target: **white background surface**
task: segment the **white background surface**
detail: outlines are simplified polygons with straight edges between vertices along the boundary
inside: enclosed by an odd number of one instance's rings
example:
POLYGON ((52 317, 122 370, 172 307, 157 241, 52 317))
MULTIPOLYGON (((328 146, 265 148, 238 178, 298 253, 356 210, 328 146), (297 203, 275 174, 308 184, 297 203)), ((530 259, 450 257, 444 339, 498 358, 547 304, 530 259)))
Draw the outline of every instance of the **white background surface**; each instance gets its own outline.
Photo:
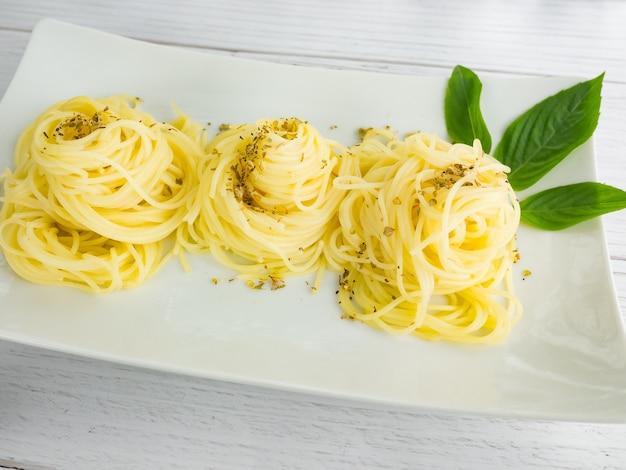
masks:
MULTIPOLYGON (((69 356, 0 341, 0 467, 17 468, 421 468, 626 468, 626 425, 599 425, 509 420, 489 417, 434 415, 167 374, 69 356)), ((0 93, 4 93, 37 20, 47 16, 139 39, 278 62, 445 77, 458 62, 484 74, 527 76, 572 75, 590 78, 606 70, 602 113, 596 139, 600 180, 626 188, 626 2, 527 2, 513 7, 497 1, 444 1, 433 5, 405 0, 378 2, 275 2, 232 1, 221 4, 209 1, 101 2, 0 0, 0 93)), ((626 311, 626 217, 623 212, 605 217, 613 269, 622 312, 626 311)))

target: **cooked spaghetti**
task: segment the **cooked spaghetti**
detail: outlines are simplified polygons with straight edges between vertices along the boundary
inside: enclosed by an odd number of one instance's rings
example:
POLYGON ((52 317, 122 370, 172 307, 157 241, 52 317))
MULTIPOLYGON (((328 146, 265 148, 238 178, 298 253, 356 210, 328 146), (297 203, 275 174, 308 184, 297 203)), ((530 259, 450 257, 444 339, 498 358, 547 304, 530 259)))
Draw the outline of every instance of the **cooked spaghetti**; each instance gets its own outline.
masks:
POLYGON ((506 177, 507 168, 482 151, 479 140, 472 146, 448 143, 432 135, 419 132, 398 140, 388 129, 372 129, 367 131, 361 143, 350 149, 360 162, 360 174, 337 178, 334 183, 347 192, 339 210, 340 225, 332 235, 331 251, 336 263, 346 266, 340 278, 339 301, 345 317, 361 321, 394 334, 414 334, 424 338, 473 343, 488 343, 503 339, 521 312, 521 307, 513 292, 511 268, 517 257, 515 234, 519 224, 520 208, 506 177))
POLYGON ((179 237, 183 245, 192 252, 209 251, 222 263, 236 270, 241 278, 252 280, 273 279, 280 283, 285 276, 315 272, 321 274, 326 265, 324 253, 328 235, 339 225, 335 213, 345 192, 332 186, 336 175, 346 175, 351 171, 342 145, 323 137, 310 123, 294 118, 262 119, 255 123, 229 127, 210 141, 207 148, 207 158, 201 170, 200 185, 193 211, 193 223, 181 226, 179 237))
MULTIPOLYGON (((15 171, 5 171, 3 203, 0 213, 0 245, 9 264, 21 276, 36 283, 72 286, 95 292, 103 292, 136 286, 156 271, 172 251, 163 248, 163 241, 174 232, 187 215, 188 205, 197 189, 197 164, 202 154, 200 142, 172 124, 157 122, 152 116, 138 108, 139 99, 120 95, 98 100, 81 96, 57 103, 41 114, 19 137, 15 153, 15 171)), ((191 129, 184 117, 178 117, 176 125, 191 133, 191 129)))

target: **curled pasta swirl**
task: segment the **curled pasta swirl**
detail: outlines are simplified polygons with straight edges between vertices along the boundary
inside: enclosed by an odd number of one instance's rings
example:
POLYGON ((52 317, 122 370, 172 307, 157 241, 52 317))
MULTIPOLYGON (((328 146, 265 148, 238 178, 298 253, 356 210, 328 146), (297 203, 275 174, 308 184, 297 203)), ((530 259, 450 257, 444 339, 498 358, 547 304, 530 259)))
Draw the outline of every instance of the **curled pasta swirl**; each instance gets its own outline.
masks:
POLYGON ((172 124, 158 122, 149 114, 138 109, 139 99, 121 95, 101 99, 79 96, 55 104, 41 114, 20 134, 15 151, 15 172, 5 172, 3 204, 0 214, 0 242, 8 262, 21 277, 40 283, 68 285, 98 292, 134 287, 158 269, 169 254, 163 253, 163 241, 177 229, 187 215, 189 204, 197 187, 197 165, 203 150, 199 142, 172 124))
POLYGON ((429 339, 443 339, 461 342, 494 342, 504 338, 521 312, 521 307, 513 292, 511 268, 517 257, 515 236, 520 216, 519 205, 506 177, 507 168, 483 152, 478 140, 473 146, 448 143, 431 134, 417 133, 400 140, 386 129, 371 129, 362 142, 350 150, 360 161, 361 174, 339 179, 335 182, 348 192, 339 209, 340 225, 332 235, 332 252, 338 263, 344 263, 345 270, 340 279, 339 301, 346 317, 359 320, 395 334, 413 334, 429 339))
POLYGON ((222 132, 209 142, 207 149, 208 158, 201 171, 200 185, 194 210, 196 215, 193 224, 186 226, 181 236, 182 242, 190 251, 210 251, 221 262, 237 270, 242 277, 252 278, 261 275, 280 277, 319 271, 325 267, 325 240, 337 224, 336 211, 344 193, 332 185, 336 176, 349 173, 350 164, 341 145, 325 138, 310 123, 294 118, 262 119, 254 124, 234 126, 222 132))

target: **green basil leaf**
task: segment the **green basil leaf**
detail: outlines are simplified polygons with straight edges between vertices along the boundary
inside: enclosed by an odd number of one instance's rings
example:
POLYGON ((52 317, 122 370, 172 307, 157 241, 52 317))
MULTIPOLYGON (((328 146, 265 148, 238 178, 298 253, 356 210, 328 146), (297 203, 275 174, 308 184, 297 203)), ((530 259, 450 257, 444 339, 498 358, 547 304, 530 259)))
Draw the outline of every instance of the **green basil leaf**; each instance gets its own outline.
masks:
POLYGON ((511 168, 508 178, 514 190, 523 190, 533 185, 575 149, 591 137, 596 128, 599 118, 603 73, 594 79, 577 84, 543 100, 518 117, 505 131, 501 140, 494 151, 494 157, 511 168))
POLYGON ((458 65, 453 70, 447 85, 444 104, 444 113, 447 132, 453 141, 471 145, 475 139, 480 139, 483 150, 487 153, 491 151, 492 142, 491 137, 484 120, 480 107, 480 99, 482 87, 482 83, 476 74, 468 68, 458 65))
POLYGON ((607 213, 626 208, 626 191, 607 185, 595 182, 584 182, 551 188, 528 197, 520 202, 521 212, 521 220, 528 224, 544 230, 560 230, 607 213))

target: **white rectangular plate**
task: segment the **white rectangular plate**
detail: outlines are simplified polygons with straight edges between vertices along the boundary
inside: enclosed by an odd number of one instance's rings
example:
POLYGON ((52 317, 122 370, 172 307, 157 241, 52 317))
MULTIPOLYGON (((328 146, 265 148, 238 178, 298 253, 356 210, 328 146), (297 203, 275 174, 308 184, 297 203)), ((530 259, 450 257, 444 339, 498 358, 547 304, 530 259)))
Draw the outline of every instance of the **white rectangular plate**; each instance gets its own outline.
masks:
MULTIPOLYGON (((595 220, 558 233, 544 232, 523 227, 518 231, 522 261, 515 266, 515 283, 526 312, 505 342, 492 346, 465 346, 427 342, 411 337, 391 337, 359 323, 341 320, 335 297, 336 275, 327 275, 321 292, 313 296, 305 278, 290 279, 285 290, 255 291, 237 282, 211 282, 213 278, 225 280, 233 275, 206 256, 191 258, 193 271, 186 275, 175 260, 139 289, 98 296, 62 288, 35 285, 17 278, 0 256, 0 338, 85 356, 197 376, 337 396, 421 409, 569 420, 626 422, 626 340, 612 280, 601 220, 595 220), (533 273, 524 280, 521 273, 526 268, 533 273)), ((126 92, 143 98, 145 109, 164 121, 173 117, 173 103, 195 120, 217 126, 221 123, 255 122, 258 118, 295 116, 308 120, 327 136, 352 145, 359 127, 391 125, 400 132, 423 130, 444 136, 443 99, 447 77, 427 78, 288 66, 198 53, 140 42, 45 19, 37 26, 17 72, 0 105, 0 168, 13 167, 12 152, 20 130, 54 102, 81 94, 97 97, 126 92)), ((577 81, 566 78, 504 80, 485 77, 482 102, 485 116, 497 138, 509 121, 536 102, 577 81)), ((579 148, 532 191, 545 187, 596 178, 592 142, 579 148)))

